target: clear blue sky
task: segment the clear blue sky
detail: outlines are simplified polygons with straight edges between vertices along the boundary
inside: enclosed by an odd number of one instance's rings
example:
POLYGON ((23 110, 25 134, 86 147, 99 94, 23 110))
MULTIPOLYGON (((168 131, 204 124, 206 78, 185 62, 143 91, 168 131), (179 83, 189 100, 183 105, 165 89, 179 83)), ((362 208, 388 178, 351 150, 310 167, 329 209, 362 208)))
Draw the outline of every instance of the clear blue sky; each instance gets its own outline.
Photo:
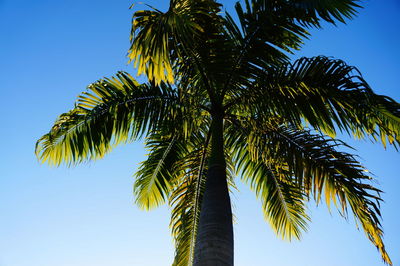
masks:
MULTIPOLYGON (((169 212, 167 206, 151 212, 140 211, 133 203, 132 188, 133 180, 132 175, 146 154, 140 143, 118 147, 105 159, 69 169, 65 167, 53 168, 38 163, 33 152, 36 139, 48 131, 57 116, 71 108, 76 97, 86 86, 99 78, 112 75, 120 69, 136 73, 125 57, 129 44, 129 32, 132 11, 128 10, 132 1, 79 0, 58 1, 50 0, 0 0, 0 100, 0 138, 1 142, 0 178, 0 266, 125 266, 138 265, 149 266, 170 265, 173 257, 173 247, 168 228, 169 212)), ((310 213, 313 221, 301 242, 286 243, 278 239, 263 219, 260 204, 244 185, 239 185, 240 190, 232 197, 237 221, 235 225, 235 260, 237 266, 261 266, 265 265, 284 266, 366 266, 383 265, 378 252, 369 242, 362 232, 357 230, 352 219, 345 221, 334 211, 330 215, 324 206, 310 205, 310 213)), ((400 2, 396 0, 368 0, 358 18, 346 25, 330 26, 315 33, 298 55, 327 55, 342 59, 358 67, 376 92, 389 95, 400 102, 400 58, 399 54, 400 40, 400 2)), ((400 265, 400 214, 399 174, 400 155, 391 148, 385 151, 381 146, 361 141, 352 143, 358 150, 364 164, 377 176, 381 188, 386 192, 383 196, 386 202, 382 205, 383 223, 387 248, 395 265, 400 265)), ((157 6, 165 5, 167 1, 144 1, 157 6)), ((235 1, 224 1, 229 7, 235 1)))

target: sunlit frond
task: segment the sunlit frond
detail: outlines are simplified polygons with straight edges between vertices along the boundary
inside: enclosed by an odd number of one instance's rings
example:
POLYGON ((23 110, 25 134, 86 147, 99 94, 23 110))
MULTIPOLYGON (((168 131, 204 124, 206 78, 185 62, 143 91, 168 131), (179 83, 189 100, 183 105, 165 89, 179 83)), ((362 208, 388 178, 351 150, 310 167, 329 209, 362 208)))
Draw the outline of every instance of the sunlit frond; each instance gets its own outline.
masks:
MULTIPOLYGON (((207 178, 208 162, 210 154, 210 132, 206 133, 204 130, 202 134, 192 136, 189 146, 192 148, 176 167, 187 170, 181 172, 181 175, 175 185, 170 197, 169 201, 172 208, 172 214, 170 226, 174 237, 176 249, 174 261, 173 265, 182 266, 191 265, 193 259, 195 243, 197 233, 197 229, 200 216, 201 204, 207 178)), ((227 158, 227 176, 229 189, 231 192, 236 189, 234 181, 234 170, 230 155, 227 158)))
POLYGON ((348 204, 349 205, 356 219, 361 225, 370 240, 379 250, 384 261, 390 264, 391 262, 382 240, 383 233, 380 222, 380 212, 378 207, 381 199, 379 194, 381 191, 370 184, 372 177, 368 175, 368 171, 349 153, 337 151, 337 148, 343 143, 329 138, 313 134, 309 131, 305 130, 291 129, 281 126, 282 127, 265 128, 263 141, 256 143, 262 147, 262 143, 269 148, 261 155, 268 161, 282 161, 287 168, 287 170, 294 178, 291 183, 303 188, 303 190, 308 196, 313 195, 318 203, 323 195, 329 208, 332 200, 344 217, 347 217, 348 204))
POLYGON ((332 201, 343 217, 347 217, 349 205, 358 223, 362 226, 367 236, 380 252, 384 261, 391 264, 382 239, 383 233, 380 222, 380 212, 378 207, 381 200, 380 195, 381 191, 370 184, 371 177, 366 170, 353 155, 336 150, 341 146, 347 146, 343 142, 318 134, 313 133, 309 130, 284 125, 279 117, 268 120, 263 120, 257 117, 237 119, 231 116, 230 120, 233 129, 232 136, 232 143, 247 143, 240 149, 236 148, 238 161, 243 173, 253 177, 250 184, 259 191, 262 187, 263 176, 267 172, 277 180, 281 180, 290 187, 291 192, 299 196, 298 200, 304 200, 303 196, 313 196, 318 204, 323 196, 329 209, 332 201), (257 159, 263 163, 254 164, 257 159))
POLYGON ((100 80, 90 85, 87 92, 82 93, 78 98, 74 109, 60 116, 48 134, 40 138, 36 145, 36 153, 40 161, 59 166, 63 161, 68 165, 88 160, 101 158, 117 143, 133 140, 142 135, 148 130, 156 127, 171 114, 171 110, 177 103, 175 91, 164 83, 159 86, 141 85, 126 73, 120 72, 113 78, 100 80))
MULTIPOLYGON (((307 231, 307 223, 310 219, 307 214, 305 206, 306 200, 304 192, 300 186, 295 185, 289 172, 278 163, 280 161, 266 160, 262 157, 262 152, 255 151, 253 145, 259 143, 251 143, 252 139, 250 135, 251 131, 234 124, 231 124, 230 130, 227 144, 233 152, 238 174, 241 175, 243 180, 250 185, 251 188, 262 202, 262 206, 265 217, 269 222, 276 233, 284 239, 290 240, 294 238, 300 239, 302 231, 307 231)), ((266 146, 261 146, 259 150, 268 149, 266 146)))
POLYGON ((207 166, 209 154, 209 144, 210 134, 200 135, 196 138, 194 149, 186 155, 186 156, 181 162, 180 167, 187 170, 182 172, 181 176, 174 189, 169 200, 172 207, 172 215, 170 225, 174 237, 176 250, 173 266, 182 266, 191 265, 193 259, 193 255, 197 231, 201 208, 201 204, 206 180, 207 166))
POLYGON ((131 39, 131 46, 128 53, 129 60, 135 62, 135 66, 138 70, 138 74, 145 73, 150 81, 154 81, 158 85, 162 80, 173 84, 174 80, 173 66, 180 53, 185 50, 190 50, 196 40, 196 36, 204 30, 204 24, 214 16, 219 11, 220 5, 213 1, 209 0, 171 0, 169 10, 164 12, 155 9, 149 10, 136 11, 133 16, 132 22, 131 39))
POLYGON ((275 165, 267 165, 261 161, 256 162, 249 160, 247 161, 242 157, 242 164, 238 167, 242 174, 245 181, 249 184, 251 188, 261 200, 265 217, 270 223, 276 233, 284 239, 290 240, 293 238, 300 239, 302 231, 307 231, 307 223, 310 219, 306 213, 305 202, 305 196, 300 187, 294 185, 289 174, 281 168, 274 169, 275 165))
POLYGON ((141 208, 148 209, 156 207, 165 202, 170 196, 170 192, 175 189, 177 179, 189 169, 186 163, 188 154, 196 147, 203 145, 200 132, 205 132, 208 126, 209 118, 203 114, 201 108, 195 108, 199 103, 194 101, 196 97, 188 97, 179 93, 177 101, 179 103, 175 108, 171 108, 168 116, 165 115, 163 121, 157 125, 157 128, 153 128, 147 132, 147 137, 145 141, 145 146, 149 151, 146 160, 142 162, 138 171, 135 175, 136 179, 134 190, 136 198, 136 202, 141 208))
POLYGON ((328 135, 335 136, 338 127, 342 131, 350 132, 357 138, 363 138, 369 136, 385 144, 387 139, 389 143, 397 146, 400 142, 400 105, 388 97, 375 94, 361 76, 356 68, 349 66, 342 61, 319 56, 312 58, 301 58, 293 63, 274 68, 267 69, 236 101, 244 106, 252 106, 253 110, 261 115, 271 115, 283 117, 288 121, 299 126, 305 122, 328 135))
POLYGON ((136 179, 134 187, 134 192, 137 206, 147 210, 158 206, 164 203, 173 187, 173 182, 175 182, 177 177, 184 169, 176 169, 175 164, 179 162, 185 154, 186 150, 176 135, 168 136, 161 135, 160 132, 150 134, 145 144, 149 152, 145 161, 141 163, 139 170, 135 173, 136 179))

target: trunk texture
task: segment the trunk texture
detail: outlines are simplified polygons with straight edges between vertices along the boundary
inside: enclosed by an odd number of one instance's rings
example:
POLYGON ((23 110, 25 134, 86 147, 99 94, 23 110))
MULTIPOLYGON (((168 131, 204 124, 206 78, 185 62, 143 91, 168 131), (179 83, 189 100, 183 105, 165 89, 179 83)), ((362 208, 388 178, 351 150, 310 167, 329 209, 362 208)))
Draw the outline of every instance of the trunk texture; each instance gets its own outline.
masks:
POLYGON ((201 210, 194 255, 194 266, 233 266, 233 230, 231 205, 227 183, 226 172, 226 164, 224 155, 223 132, 223 115, 213 115, 211 127, 211 156, 209 162, 209 167, 204 195, 201 210))

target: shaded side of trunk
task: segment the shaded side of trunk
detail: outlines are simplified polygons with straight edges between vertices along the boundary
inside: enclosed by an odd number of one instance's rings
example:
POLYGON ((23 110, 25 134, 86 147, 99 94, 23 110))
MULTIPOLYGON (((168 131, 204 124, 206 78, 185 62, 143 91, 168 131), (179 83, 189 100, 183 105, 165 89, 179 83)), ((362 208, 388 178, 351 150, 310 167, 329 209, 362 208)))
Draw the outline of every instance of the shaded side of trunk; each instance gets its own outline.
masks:
POLYGON ((193 265, 198 266, 213 266, 226 265, 233 266, 233 230, 231 205, 227 183, 226 172, 226 164, 224 156, 223 133, 223 115, 213 115, 211 127, 211 156, 209 162, 209 167, 204 195, 202 205, 196 240, 193 265))

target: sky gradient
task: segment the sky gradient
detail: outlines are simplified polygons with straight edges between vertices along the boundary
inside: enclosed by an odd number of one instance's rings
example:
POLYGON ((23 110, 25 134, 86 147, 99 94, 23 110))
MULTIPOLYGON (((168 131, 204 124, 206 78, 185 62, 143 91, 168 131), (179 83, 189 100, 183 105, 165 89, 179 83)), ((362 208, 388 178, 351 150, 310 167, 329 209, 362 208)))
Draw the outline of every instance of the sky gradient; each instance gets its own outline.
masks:
MULTIPOLYGON (((1 94, 0 117, 2 148, 0 159, 0 266, 126 266, 131 265, 156 266, 171 265, 174 252, 169 229, 169 211, 166 206, 150 212, 141 211, 135 206, 132 191, 133 175, 146 153, 140 142, 118 147, 104 159, 71 168, 64 167, 54 168, 39 164, 34 155, 35 141, 49 130, 58 115, 72 108, 77 95, 89 84, 104 76, 111 76, 121 69, 136 74, 132 66, 127 64, 126 52, 129 46, 129 35, 132 10, 128 9, 132 1, 78 0, 61 1, 39 0, 0 0, 0 90, 1 94)), ((240 266, 368 266, 383 265, 378 252, 361 231, 356 230, 352 217, 347 221, 341 218, 334 209, 330 215, 324 205, 316 207, 311 202, 309 210, 312 220, 301 241, 285 242, 278 239, 263 218, 260 204, 246 186, 238 180, 239 191, 232 196, 236 221, 234 226, 235 240, 235 265, 240 266)), ((399 21, 400 4, 398 0, 366 0, 358 17, 346 25, 326 26, 324 30, 316 31, 295 57, 325 55, 345 60, 348 64, 357 66, 376 93, 385 94, 400 102, 400 59, 399 52, 400 42, 399 21)), ((382 205, 383 225, 387 249, 395 266, 400 264, 400 215, 399 174, 400 154, 390 147, 385 151, 381 145, 363 141, 351 141, 363 163, 377 178, 385 201, 382 205)), ((167 1, 144 1, 164 9, 167 1)), ((222 1, 231 12, 234 1, 222 1)), ((135 9, 145 9, 144 5, 137 5, 135 9)))

